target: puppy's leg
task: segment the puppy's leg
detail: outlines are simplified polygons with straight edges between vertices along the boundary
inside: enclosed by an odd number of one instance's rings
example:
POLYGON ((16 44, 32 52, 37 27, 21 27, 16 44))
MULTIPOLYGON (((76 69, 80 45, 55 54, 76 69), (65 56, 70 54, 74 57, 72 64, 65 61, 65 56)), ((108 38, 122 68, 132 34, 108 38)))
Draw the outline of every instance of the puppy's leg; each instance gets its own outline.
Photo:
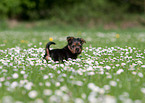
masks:
POLYGON ((48 48, 46 48, 46 54, 47 54, 45 58, 46 60, 50 60, 50 54, 48 48))

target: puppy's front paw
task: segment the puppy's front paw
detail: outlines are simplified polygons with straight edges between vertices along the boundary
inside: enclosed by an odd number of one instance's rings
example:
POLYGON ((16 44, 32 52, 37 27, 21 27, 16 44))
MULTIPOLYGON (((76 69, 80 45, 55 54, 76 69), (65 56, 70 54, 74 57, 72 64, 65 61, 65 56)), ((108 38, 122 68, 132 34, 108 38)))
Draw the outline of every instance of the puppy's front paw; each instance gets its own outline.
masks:
POLYGON ((48 60, 52 60, 50 56, 46 56, 45 59, 48 60))

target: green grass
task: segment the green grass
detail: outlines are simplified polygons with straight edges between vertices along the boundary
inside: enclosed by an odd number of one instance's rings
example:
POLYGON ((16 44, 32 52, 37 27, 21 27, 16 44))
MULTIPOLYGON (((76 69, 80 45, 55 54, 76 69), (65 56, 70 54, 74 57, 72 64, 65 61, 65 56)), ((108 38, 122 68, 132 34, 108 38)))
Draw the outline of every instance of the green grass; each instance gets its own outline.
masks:
POLYGON ((124 103, 130 101, 130 103, 145 103, 144 95, 145 97, 145 74, 144 70, 145 60, 145 52, 144 48, 145 42, 145 31, 135 30, 128 29, 123 31, 119 30, 115 31, 95 30, 90 30, 80 29, 82 30, 74 29, 63 30, 57 29, 40 29, 26 30, 21 29, 17 30, 10 30, 0 31, 0 103, 13 102, 21 102, 26 103, 30 102, 43 103, 49 103, 53 102, 62 103, 89 103, 97 101, 99 103, 116 103, 124 103), (61 48, 67 44, 66 37, 71 36, 80 37, 86 40, 87 44, 84 44, 84 50, 77 60, 72 60, 68 61, 63 64, 60 64, 52 62, 47 63, 42 61, 44 53, 44 48, 50 37, 52 37, 56 45, 52 45, 51 48, 61 48), (120 34, 118 38, 116 38, 116 34, 120 34))

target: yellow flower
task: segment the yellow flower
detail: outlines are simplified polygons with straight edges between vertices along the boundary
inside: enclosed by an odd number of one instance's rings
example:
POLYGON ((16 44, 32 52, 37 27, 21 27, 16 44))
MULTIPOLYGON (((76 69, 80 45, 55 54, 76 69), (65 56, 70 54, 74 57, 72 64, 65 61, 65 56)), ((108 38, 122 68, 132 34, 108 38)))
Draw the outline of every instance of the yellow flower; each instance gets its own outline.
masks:
POLYGON ((116 38, 120 38, 120 35, 118 34, 116 34, 116 38))
POLYGON ((82 33, 80 31, 76 34, 80 36, 82 33))
POLYGON ((50 36, 49 41, 53 41, 53 37, 52 39, 50 36))
POLYGON ((19 42, 23 43, 26 41, 22 40, 19 42))
POLYGON ((5 43, 7 43, 7 40, 2 41, 5 43))

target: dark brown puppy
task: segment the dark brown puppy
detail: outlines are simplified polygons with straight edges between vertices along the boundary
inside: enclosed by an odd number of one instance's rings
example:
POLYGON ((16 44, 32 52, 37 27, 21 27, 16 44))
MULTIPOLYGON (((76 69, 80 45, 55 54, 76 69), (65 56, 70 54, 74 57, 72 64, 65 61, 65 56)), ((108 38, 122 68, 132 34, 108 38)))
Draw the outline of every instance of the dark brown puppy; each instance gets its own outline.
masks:
POLYGON ((49 60, 50 56, 52 59, 52 60, 56 61, 60 61, 63 62, 63 60, 68 60, 68 58, 75 59, 76 59, 78 55, 82 52, 82 47, 85 42, 86 44, 86 41, 85 40, 81 38, 67 37, 68 44, 63 48, 61 49, 56 49, 50 50, 49 48, 51 44, 56 44, 53 42, 48 42, 46 46, 46 51, 45 49, 46 53, 45 51, 44 59, 49 60))

